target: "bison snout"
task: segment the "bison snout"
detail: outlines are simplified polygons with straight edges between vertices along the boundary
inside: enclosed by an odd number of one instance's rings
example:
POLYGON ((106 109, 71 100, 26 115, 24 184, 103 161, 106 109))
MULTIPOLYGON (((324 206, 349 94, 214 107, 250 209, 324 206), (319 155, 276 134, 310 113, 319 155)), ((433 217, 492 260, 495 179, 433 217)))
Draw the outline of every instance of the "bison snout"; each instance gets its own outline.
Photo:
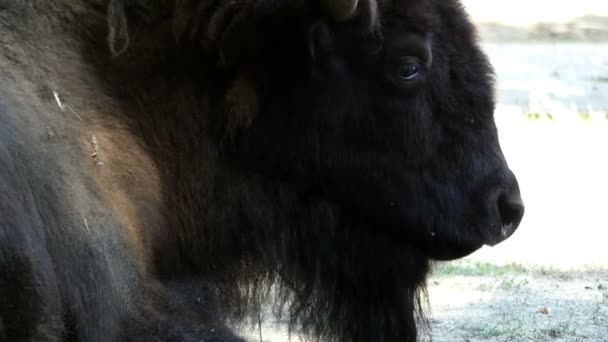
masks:
POLYGON ((518 184, 513 174, 509 171, 508 181, 502 186, 497 189, 491 196, 491 200, 490 204, 494 213, 492 228, 487 232, 486 241, 486 245, 493 246, 505 240, 511 236, 519 226, 524 214, 524 205, 520 193, 518 184))

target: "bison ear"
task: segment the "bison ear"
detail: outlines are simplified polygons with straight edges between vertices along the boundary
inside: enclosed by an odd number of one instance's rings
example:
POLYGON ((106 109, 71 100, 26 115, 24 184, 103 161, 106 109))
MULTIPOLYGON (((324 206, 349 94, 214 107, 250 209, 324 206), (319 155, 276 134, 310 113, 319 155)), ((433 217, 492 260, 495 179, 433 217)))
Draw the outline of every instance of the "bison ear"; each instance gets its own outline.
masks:
POLYGON ((308 49, 309 55, 313 61, 318 62, 322 62, 327 59, 330 55, 332 50, 333 40, 332 33, 327 24, 320 20, 311 25, 308 36, 308 49))
POLYGON ((173 31, 179 43, 189 46, 196 46, 217 54, 219 67, 230 67, 238 63, 240 59, 246 59, 248 55, 252 54, 254 49, 259 48, 255 45, 258 40, 254 39, 258 32, 257 17, 253 14, 250 2, 246 1, 203 1, 181 0, 176 4, 173 22, 173 31))

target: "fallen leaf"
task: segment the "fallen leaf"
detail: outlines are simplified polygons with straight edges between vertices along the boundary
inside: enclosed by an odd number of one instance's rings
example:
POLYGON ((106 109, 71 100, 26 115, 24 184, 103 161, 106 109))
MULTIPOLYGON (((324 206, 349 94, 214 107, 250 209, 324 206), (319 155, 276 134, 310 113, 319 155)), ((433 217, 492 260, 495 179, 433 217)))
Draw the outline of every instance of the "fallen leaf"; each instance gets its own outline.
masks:
POLYGON ((537 312, 542 314, 547 315, 549 314, 549 308, 545 306, 542 306, 537 309, 537 312))

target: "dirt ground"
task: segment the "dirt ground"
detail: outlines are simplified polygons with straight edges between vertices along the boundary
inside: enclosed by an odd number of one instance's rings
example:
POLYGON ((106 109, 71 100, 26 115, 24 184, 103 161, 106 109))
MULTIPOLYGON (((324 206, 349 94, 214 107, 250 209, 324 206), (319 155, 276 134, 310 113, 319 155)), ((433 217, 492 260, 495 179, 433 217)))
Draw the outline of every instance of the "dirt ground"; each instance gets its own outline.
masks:
POLYGON ((521 271, 510 271, 497 275, 458 275, 467 272, 460 270, 448 275, 433 277, 429 287, 429 293, 432 309, 431 322, 433 338, 426 336, 425 341, 597 341, 608 341, 608 271, 600 270, 580 272, 562 272, 542 270, 521 271))

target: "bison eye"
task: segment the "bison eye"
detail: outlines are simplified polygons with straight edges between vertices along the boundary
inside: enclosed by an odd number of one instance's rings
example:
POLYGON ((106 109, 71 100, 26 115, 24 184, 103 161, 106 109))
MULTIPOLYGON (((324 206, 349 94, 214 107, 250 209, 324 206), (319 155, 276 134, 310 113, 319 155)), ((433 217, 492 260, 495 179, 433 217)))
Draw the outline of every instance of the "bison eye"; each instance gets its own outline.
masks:
POLYGON ((399 82, 404 83, 408 83, 417 80, 421 75, 423 71, 423 64, 418 58, 409 56, 401 59, 397 69, 397 78, 399 82))

